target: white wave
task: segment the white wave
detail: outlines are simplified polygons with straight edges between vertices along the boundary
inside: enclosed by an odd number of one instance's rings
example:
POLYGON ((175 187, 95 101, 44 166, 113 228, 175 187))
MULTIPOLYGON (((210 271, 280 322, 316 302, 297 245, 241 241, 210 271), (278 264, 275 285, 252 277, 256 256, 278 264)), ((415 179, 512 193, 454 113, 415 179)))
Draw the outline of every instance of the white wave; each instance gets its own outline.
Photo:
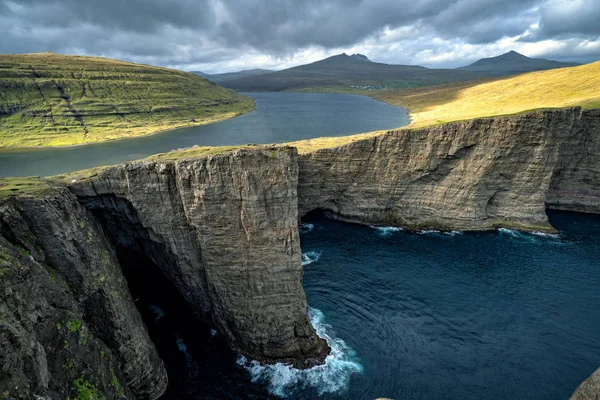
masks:
POLYGON ((298 228, 299 228, 300 233, 306 233, 312 231, 314 228, 314 224, 306 223, 301 223, 298 228))
POLYGON ((556 240, 562 239, 562 236, 559 234, 548 233, 539 231, 533 231, 527 232, 514 230, 506 228, 498 228, 498 232, 508 235, 512 237, 521 239, 529 241, 536 241, 536 237, 539 238, 549 239, 556 240))
POLYGON ((503 234, 507 234, 514 237, 520 237, 522 234, 518 231, 506 228, 498 228, 498 232, 503 234))
POLYGON ((395 232, 405 231, 404 230, 404 229, 400 227, 391 226, 387 227, 375 226, 369 226, 373 229, 376 229, 379 233, 380 236, 385 237, 390 235, 395 232))
POLYGON ((315 388, 320 395, 342 391, 347 388, 351 375, 363 372, 363 368, 357 359, 355 351, 345 344, 343 340, 335 337, 331 327, 324 322, 324 315, 319 309, 309 308, 309 314, 311 322, 319 336, 327 341, 332 351, 327 357, 324 364, 308 369, 296 369, 287 364, 278 363, 273 365, 262 365, 255 361, 249 361, 241 355, 237 361, 238 365, 242 366, 250 373, 252 382, 256 382, 266 384, 270 393, 280 397, 285 397, 300 389, 309 388, 315 388))
POLYGON ((418 232, 418 234, 425 235, 441 235, 452 236, 463 235, 463 232, 459 231, 454 231, 456 230, 450 231, 430 230, 422 230, 418 232))
POLYGON ((151 304, 148 306, 155 316, 155 318, 154 322, 157 323, 161 318, 165 316, 165 314, 164 310, 160 307, 156 305, 152 304, 151 304))
POLYGON ((562 237, 563 236, 559 233, 550 233, 538 231, 532 231, 534 232, 529 232, 533 235, 545 238, 554 239, 561 239, 562 237))
POLYGON ((318 261, 321 255, 321 252, 309 251, 308 252, 302 253, 302 264, 303 266, 311 264, 314 262, 318 261))
POLYGON ((423 235, 439 234, 443 233, 441 231, 437 230, 422 230, 417 232, 417 233, 423 235))

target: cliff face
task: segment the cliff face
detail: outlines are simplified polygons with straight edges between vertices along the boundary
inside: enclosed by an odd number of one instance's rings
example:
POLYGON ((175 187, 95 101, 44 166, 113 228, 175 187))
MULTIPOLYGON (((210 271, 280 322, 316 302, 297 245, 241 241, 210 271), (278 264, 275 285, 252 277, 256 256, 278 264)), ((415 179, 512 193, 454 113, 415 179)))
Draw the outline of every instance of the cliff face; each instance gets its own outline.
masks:
POLYGON ((156 399, 163 393, 167 385, 166 373, 129 294, 120 266, 99 225, 66 187, 49 187, 35 196, 13 197, 0 201, 0 386, 0 397, 14 399, 50 399, 81 396, 88 392, 99 393, 110 398, 129 398, 156 399))
POLYGON ((261 148, 175 161, 143 161, 110 168, 94 178, 72 184, 71 189, 85 206, 98 218, 118 252, 143 252, 154 262, 188 302, 224 335, 232 348, 252 358, 268 362, 287 361, 299 366, 308 366, 321 361, 328 352, 327 344, 317 336, 307 317, 307 305, 302 283, 301 253, 297 225, 297 153, 295 148, 280 147, 269 149, 261 148))
POLYGON ((326 210, 335 218, 362 223, 384 225, 398 225, 414 229, 453 229, 478 230, 504 226, 530 230, 551 230, 545 211, 546 207, 600 213, 600 158, 600 111, 575 109, 539 111, 524 115, 467 121, 417 130, 390 131, 386 134, 335 148, 319 150, 300 156, 299 195, 299 216, 316 209, 326 210))
POLYGON ((134 260, 146 260, 161 271, 189 304, 224 336, 232 348, 253 359, 268 362, 290 362, 301 368, 321 362, 330 350, 310 325, 302 282, 301 253, 297 226, 299 217, 316 208, 328 211, 333 217, 365 224, 399 225, 415 229, 489 229, 502 226, 531 230, 552 230, 545 213, 546 207, 600 213, 600 110, 570 109, 534 112, 526 115, 462 122, 420 130, 404 130, 298 156, 296 148, 264 146, 206 152, 199 156, 169 160, 167 156, 107 168, 96 174, 66 185, 44 180, 15 184, 0 182, 0 398, 43 399, 84 396, 90 391, 100 392, 107 398, 156 399, 165 391, 167 375, 132 300, 123 273, 134 260))

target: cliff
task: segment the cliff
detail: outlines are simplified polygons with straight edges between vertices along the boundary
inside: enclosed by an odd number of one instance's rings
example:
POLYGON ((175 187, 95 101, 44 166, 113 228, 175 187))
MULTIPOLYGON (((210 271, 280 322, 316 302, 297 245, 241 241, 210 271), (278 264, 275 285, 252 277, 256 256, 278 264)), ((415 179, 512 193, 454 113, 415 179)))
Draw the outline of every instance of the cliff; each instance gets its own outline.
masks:
POLYGON ((0 200, 0 357, 0 398, 25 399, 89 398, 85 393, 100 393, 111 398, 133 398, 156 399, 166 390, 167 375, 130 296, 115 253, 107 241, 99 224, 79 203, 74 195, 66 188, 38 181, 35 192, 0 200))
POLYGON ((318 150, 300 156, 298 193, 300 217, 315 209, 325 210, 334 218, 366 224, 403 226, 410 229, 479 230, 508 227, 526 230, 552 230, 545 213, 546 207, 587 212, 600 212, 600 159, 600 110, 572 109, 539 111, 515 116, 472 120, 414 130, 398 130, 338 147, 318 150))
POLYGON ((0 397, 21 399, 71 397, 97 392, 107 398, 156 399, 166 390, 167 374, 131 298, 123 272, 131 268, 158 268, 199 315, 211 323, 237 352, 266 363, 289 362, 300 368, 321 363, 330 350, 310 325, 303 288, 298 219, 312 210, 323 209, 332 217, 364 224, 398 225, 411 229, 455 229, 482 230, 505 226, 518 229, 552 231, 544 210, 551 208, 600 213, 600 110, 573 108, 461 122, 417 130, 397 130, 359 140, 337 147, 323 148, 298 155, 297 149, 289 146, 194 149, 75 174, 65 184, 56 179, 1 179, 0 185, 0 397))
POLYGON ((85 206, 98 218, 118 252, 142 252, 149 256, 189 303, 224 335, 232 348, 253 359, 269 362, 284 361, 303 367, 321 362, 328 352, 327 344, 317 336, 307 317, 308 308, 302 284, 301 254, 297 224, 297 153, 295 148, 269 148, 244 149, 201 157, 170 161, 161 159, 131 163, 111 168, 90 179, 71 184, 71 189, 85 206))

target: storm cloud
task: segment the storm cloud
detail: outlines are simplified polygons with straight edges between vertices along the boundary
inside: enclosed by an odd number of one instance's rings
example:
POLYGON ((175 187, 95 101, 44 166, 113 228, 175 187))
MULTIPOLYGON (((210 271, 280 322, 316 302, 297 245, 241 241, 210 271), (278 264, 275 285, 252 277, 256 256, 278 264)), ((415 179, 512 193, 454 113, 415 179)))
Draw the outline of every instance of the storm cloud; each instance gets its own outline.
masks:
POLYGON ((375 61, 443 67, 459 66, 483 57, 495 55, 513 49, 530 56, 586 62, 600 59, 600 0, 420 0, 309 0, 305 1, 281 0, 266 1, 249 0, 0 0, 0 53, 15 53, 53 51, 61 53, 96 55, 192 70, 197 69, 209 72, 220 72, 248 68, 282 68, 313 61, 342 51, 363 53, 375 61))

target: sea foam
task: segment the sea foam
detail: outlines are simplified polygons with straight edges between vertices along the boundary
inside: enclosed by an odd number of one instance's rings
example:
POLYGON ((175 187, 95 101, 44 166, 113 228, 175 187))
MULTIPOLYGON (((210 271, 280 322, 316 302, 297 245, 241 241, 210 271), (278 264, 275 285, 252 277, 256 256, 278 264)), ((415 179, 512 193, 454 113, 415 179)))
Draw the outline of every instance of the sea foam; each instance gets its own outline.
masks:
POLYGON ((336 337, 330 325, 324 323, 324 315, 319 309, 309 308, 309 315, 311 322, 317 333, 321 338, 325 339, 331 348, 331 353, 326 357, 325 364, 302 370, 294 368, 287 364, 278 363, 273 365, 262 365, 255 361, 249 361, 241 355, 237 361, 238 365, 242 366, 250 373, 252 382, 266 384, 270 393, 280 397, 286 397, 301 389, 312 388, 316 390, 320 396, 326 393, 332 393, 341 391, 347 388, 351 375, 363 372, 363 367, 360 363, 355 353, 343 340, 336 337))
POLYGON ((309 251, 308 252, 302 253, 302 265, 305 266, 313 263, 314 262, 318 261, 321 255, 321 252, 309 251))
POLYGON ((389 226, 391 227, 371 226, 370 225, 371 228, 376 229, 379 233, 380 236, 385 237, 390 235, 395 232, 399 232, 404 230, 403 228, 399 227, 389 226))
POLYGON ((537 243, 539 239, 546 239, 554 241, 559 244, 562 238, 564 237, 560 234, 556 234, 537 231, 528 232, 524 232, 510 229, 506 228, 499 228, 498 232, 505 235, 528 242, 537 243))
POLYGON ((313 230, 314 228, 314 224, 306 223, 300 223, 298 227, 300 233, 307 233, 313 230))

